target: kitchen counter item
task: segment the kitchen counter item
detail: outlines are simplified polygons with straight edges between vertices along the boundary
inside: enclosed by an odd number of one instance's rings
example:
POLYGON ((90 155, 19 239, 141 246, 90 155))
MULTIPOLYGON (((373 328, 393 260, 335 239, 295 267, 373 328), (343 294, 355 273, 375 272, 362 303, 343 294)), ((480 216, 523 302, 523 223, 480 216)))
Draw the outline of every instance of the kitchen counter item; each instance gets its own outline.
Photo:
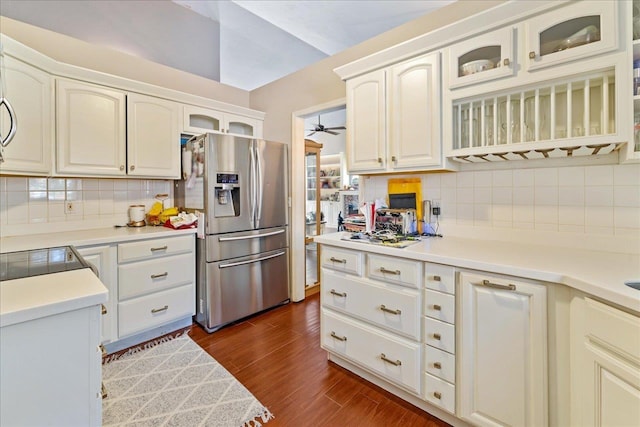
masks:
POLYGON ((460 66, 460 75, 463 76, 469 75, 495 68, 495 64, 491 60, 485 59, 476 60, 465 63, 460 66))

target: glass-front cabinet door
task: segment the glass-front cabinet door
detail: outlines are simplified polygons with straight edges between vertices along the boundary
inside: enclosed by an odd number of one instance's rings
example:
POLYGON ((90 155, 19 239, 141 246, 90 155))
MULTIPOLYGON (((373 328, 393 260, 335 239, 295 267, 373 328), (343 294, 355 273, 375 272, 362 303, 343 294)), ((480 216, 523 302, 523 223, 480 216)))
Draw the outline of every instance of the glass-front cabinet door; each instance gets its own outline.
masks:
POLYGON ((305 201, 305 232, 306 290, 319 284, 320 280, 320 264, 319 247, 314 241, 314 236, 320 235, 323 219, 320 204, 320 152, 322 148, 322 144, 309 140, 305 140, 305 168, 306 172, 305 201))
POLYGON ((616 26, 618 6, 617 1, 585 1, 576 2, 537 16, 525 22, 526 66, 527 70, 534 70, 570 61, 600 54, 618 48, 618 31, 616 26))
POLYGON ((514 36, 517 29, 510 27, 506 27, 456 44, 448 49, 449 59, 449 88, 452 89, 476 83, 513 75, 516 69, 516 57, 514 47, 514 36))

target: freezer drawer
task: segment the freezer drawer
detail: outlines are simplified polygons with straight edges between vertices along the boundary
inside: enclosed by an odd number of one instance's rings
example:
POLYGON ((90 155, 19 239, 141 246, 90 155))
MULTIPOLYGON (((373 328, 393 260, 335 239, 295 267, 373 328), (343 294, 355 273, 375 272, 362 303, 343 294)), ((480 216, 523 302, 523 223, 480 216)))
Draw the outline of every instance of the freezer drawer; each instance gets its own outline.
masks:
POLYGON ((288 248, 284 248, 254 255, 216 262, 208 262, 204 267, 204 278, 198 283, 197 292, 198 312, 195 318, 208 332, 212 332, 229 323, 280 304, 289 300, 289 285, 288 248))
POLYGON ((224 234, 207 235, 205 240, 206 250, 206 262, 213 262, 251 255, 281 249, 288 247, 288 239, 287 226, 281 227, 271 228, 224 234))

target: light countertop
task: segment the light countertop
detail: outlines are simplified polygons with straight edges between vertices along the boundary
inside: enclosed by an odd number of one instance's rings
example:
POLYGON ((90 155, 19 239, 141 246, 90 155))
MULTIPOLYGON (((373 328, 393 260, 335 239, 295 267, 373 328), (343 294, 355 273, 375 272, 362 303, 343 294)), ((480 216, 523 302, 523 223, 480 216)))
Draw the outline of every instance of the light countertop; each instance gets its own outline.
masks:
MULTIPOLYGON (((0 326, 6 326, 107 302, 108 290, 89 268, 0 282, 0 326)), ((129 241, 191 234, 195 234, 195 229, 176 230, 165 227, 142 227, 138 228, 126 227, 120 228, 111 227, 95 229, 6 237, 0 238, 0 253, 70 245, 78 247, 110 244, 129 241)))
POLYGON ((107 302, 108 290, 90 268, 74 270, 0 282, 0 326, 4 327, 23 322, 83 308, 107 302))
POLYGON ((314 237, 315 241, 322 244, 448 265, 561 284, 565 285, 634 311, 640 313, 640 291, 626 286, 625 281, 640 280, 640 256, 636 255, 549 246, 453 237, 435 238, 423 237, 422 241, 402 249, 392 248, 354 241, 346 241, 341 239, 346 233, 339 232, 314 237))
POLYGON ((59 246, 72 245, 77 247, 97 245, 145 239, 174 236, 188 234, 195 234, 197 229, 189 229, 177 230, 161 226, 156 227, 152 226, 146 226, 144 227, 124 227, 116 228, 114 227, 80 230, 68 232, 57 232, 38 234, 4 237, 0 238, 0 251, 1 253, 59 246))

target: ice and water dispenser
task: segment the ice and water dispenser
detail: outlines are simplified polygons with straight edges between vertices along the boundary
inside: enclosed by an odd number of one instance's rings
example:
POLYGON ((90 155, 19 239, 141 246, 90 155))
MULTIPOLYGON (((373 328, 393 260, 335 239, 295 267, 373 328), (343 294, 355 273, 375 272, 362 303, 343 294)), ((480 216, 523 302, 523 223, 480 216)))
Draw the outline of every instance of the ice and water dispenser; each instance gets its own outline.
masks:
POLYGON ((239 204, 240 198, 240 191, 239 178, 238 174, 230 173, 218 173, 216 176, 215 192, 213 209, 214 209, 214 217, 225 217, 238 216, 240 212, 240 208, 239 204))

